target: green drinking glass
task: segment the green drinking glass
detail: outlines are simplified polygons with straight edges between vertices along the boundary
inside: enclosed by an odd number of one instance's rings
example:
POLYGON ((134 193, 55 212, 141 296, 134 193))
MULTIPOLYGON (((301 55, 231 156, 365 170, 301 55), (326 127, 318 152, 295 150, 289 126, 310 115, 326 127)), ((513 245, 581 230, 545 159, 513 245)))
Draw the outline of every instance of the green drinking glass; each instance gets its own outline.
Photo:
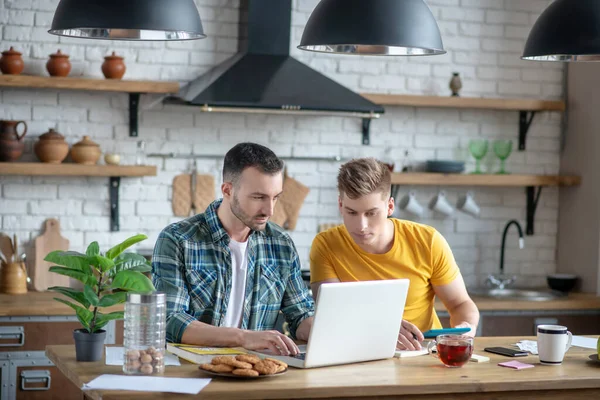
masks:
POLYGON ((487 153, 488 149, 488 141, 484 139, 474 139, 469 141, 468 147, 471 154, 476 160, 476 168, 473 174, 482 174, 480 167, 480 161, 484 158, 487 153))
POLYGON ((510 174, 505 169, 505 160, 508 158, 512 151, 512 140, 496 140, 493 144, 493 150, 495 154, 500 160, 500 165, 501 163, 500 170, 496 173, 501 174, 510 174))

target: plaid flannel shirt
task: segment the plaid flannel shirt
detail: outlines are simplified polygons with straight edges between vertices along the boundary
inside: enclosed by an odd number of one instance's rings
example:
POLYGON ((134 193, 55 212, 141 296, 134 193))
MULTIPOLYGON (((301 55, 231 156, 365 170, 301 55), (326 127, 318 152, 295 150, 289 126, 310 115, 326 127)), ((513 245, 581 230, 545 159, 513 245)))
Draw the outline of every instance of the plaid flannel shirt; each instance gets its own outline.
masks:
MULTIPOLYGON (((217 200, 208 206, 204 213, 170 225, 161 232, 156 243, 152 260, 153 282, 157 290, 166 293, 167 309, 166 335, 168 341, 180 343, 185 329, 191 322, 196 320, 216 326, 223 324, 231 292, 232 261, 229 246, 230 239, 216 214, 222 200, 217 200)), ((270 330, 274 328, 279 311, 283 312, 293 337, 300 322, 314 314, 314 303, 301 277, 299 257, 291 238, 276 225, 269 222, 264 231, 252 231, 249 236, 247 276, 241 329, 270 330)))

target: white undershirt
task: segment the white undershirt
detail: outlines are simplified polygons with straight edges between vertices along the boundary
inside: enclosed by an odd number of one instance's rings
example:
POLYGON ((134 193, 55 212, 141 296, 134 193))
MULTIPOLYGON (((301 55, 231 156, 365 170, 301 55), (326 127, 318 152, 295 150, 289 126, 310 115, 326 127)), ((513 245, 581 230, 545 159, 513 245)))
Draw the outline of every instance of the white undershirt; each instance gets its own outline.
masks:
POLYGON ((245 293, 247 262, 247 242, 238 242, 230 240, 229 245, 232 261, 232 270, 231 291, 226 314, 222 326, 239 328, 241 325, 243 313, 245 293))

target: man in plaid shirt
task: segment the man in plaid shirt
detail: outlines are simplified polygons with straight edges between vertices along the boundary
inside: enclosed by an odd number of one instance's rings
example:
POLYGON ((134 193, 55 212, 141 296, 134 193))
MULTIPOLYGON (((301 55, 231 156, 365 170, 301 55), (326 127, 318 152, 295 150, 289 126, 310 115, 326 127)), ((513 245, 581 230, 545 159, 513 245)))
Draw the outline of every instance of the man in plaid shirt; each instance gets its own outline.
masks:
POLYGON ((301 278, 299 257, 291 238, 277 225, 268 221, 283 186, 283 163, 269 148, 253 143, 239 143, 225 155, 223 171, 222 198, 209 205, 205 212, 170 225, 161 232, 155 245, 152 263, 154 283, 158 291, 165 292, 167 297, 167 340, 172 342, 216 346, 242 347, 252 350, 269 349, 277 354, 293 355, 298 353, 298 348, 290 338, 273 330, 278 314, 282 311, 294 338, 307 341, 312 325, 315 304, 301 278))

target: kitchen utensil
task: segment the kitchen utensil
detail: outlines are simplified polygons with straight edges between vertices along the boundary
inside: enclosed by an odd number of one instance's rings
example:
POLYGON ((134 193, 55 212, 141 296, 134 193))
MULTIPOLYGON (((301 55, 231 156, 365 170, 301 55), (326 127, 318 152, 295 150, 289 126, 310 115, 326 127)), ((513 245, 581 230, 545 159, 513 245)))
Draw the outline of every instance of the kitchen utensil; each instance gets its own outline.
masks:
POLYGON ((2 52, 2 57, 0 57, 0 70, 3 74, 7 74, 18 75, 23 71, 24 67, 24 63, 22 57, 22 53, 17 51, 11 46, 10 49, 2 52))
POLYGON ((449 173, 459 173, 463 172, 465 168, 465 162, 455 161, 433 160, 427 160, 426 163, 426 172, 449 173))
POLYGON ((23 121, 0 120, 0 161, 10 162, 18 160, 24 149, 24 141, 23 139, 27 132, 27 124, 23 121), (24 127, 23 133, 19 135, 17 131, 17 126, 22 123, 24 127))
POLYGON ((8 261, 2 252, 0 250, 0 260, 4 263, 8 263, 8 261))
POLYGON ((476 168, 473 174, 481 174, 482 172, 480 168, 480 161, 484 158, 487 153, 488 149, 488 141, 484 139, 474 139, 469 141, 469 145, 468 145, 471 155, 475 158, 476 162, 476 168))
POLYGON ((501 174, 508 174, 505 169, 505 162, 507 158, 508 158, 512 151, 512 140, 496 140, 493 144, 493 150, 496 156, 500 159, 501 165, 500 170, 496 173, 501 174))
POLYGON ((31 277, 33 289, 37 291, 46 291, 48 287, 57 286, 70 286, 70 277, 52 273, 48 269, 54 264, 44 261, 45 256, 52 251, 59 250, 65 251, 69 249, 69 240, 61 236, 60 229, 60 222, 56 219, 47 219, 45 222, 45 232, 35 239, 35 256, 34 265, 31 272, 31 277))
POLYGON ((288 218, 286 222, 286 229, 291 230, 295 229, 301 207, 306 197, 310 191, 310 189, 294 178, 286 177, 283 186, 283 192, 279 200, 283 206, 288 218))
POLYGON ((188 217, 194 208, 196 213, 203 212, 206 208, 215 198, 215 184, 213 175, 200 174, 196 174, 195 181, 195 189, 192 193, 192 179, 191 174, 180 174, 173 179, 172 188, 173 192, 172 197, 172 207, 175 216, 184 217, 188 217))
POLYGON ((12 241, 9 236, 2 233, 0 233, 0 251, 3 253, 7 263, 13 262, 13 248, 12 241))
POLYGON ((552 274, 547 276, 547 281, 548 285, 551 289, 566 293, 572 290, 575 286, 577 282, 578 278, 576 275, 568 274, 552 274))
POLYGON ((112 52, 112 55, 104 57, 105 61, 103 63, 101 67, 103 74, 107 79, 121 79, 126 71, 126 67, 124 63, 124 58, 120 56, 117 56, 115 52, 112 52))
POLYGON ((50 76, 64 77, 68 76, 68 75, 71 70, 71 64, 69 60, 69 55, 62 53, 60 49, 55 53, 50 55, 48 61, 46 65, 47 70, 50 76))
POLYGON ((25 266, 20 262, 11 262, 3 265, 0 269, 0 293, 13 294, 23 294, 27 293, 27 276, 25 266))
POLYGON ((22 253, 24 254, 21 254, 21 261, 22 263, 25 267, 27 277, 26 279, 28 286, 31 282, 31 279, 29 275, 29 270, 27 266, 26 259, 26 253, 22 253))
POLYGON ((273 215, 269 218, 270 221, 282 227, 284 227, 286 221, 287 221, 288 217, 286 213, 283 205, 281 201, 277 201, 277 203, 276 203, 273 211, 273 215))
POLYGON ((34 152, 39 160, 46 163, 59 164, 66 158, 69 152, 69 145, 65 140, 63 135, 50 128, 48 132, 41 135, 34 145, 34 152))
POLYGON ((71 149, 71 157, 75 163, 78 163, 86 165, 95 165, 99 159, 101 155, 101 151, 99 145, 91 140, 89 136, 85 135, 82 140, 74 144, 71 149))
POLYGON ((195 201, 195 197, 197 181, 197 165, 196 160, 193 160, 193 164, 192 171, 190 178, 191 192, 192 193, 191 200, 191 215, 193 215, 197 214, 197 207, 195 201))

